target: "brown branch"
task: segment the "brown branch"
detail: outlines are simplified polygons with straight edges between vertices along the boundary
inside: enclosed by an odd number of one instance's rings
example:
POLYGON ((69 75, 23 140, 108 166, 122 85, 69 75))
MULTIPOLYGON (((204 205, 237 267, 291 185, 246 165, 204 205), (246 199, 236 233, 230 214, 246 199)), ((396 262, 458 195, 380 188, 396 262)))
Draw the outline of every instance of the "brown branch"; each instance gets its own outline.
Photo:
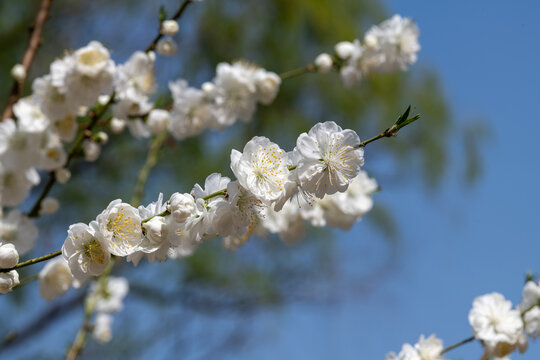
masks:
POLYGON ((28 44, 23 56, 21 63, 25 71, 25 76, 22 78, 14 81, 7 105, 3 113, 1 121, 3 121, 13 115, 13 105, 17 102, 21 95, 26 78, 36 53, 42 42, 41 36, 44 25, 49 16, 49 12, 52 0, 42 0, 41 3, 40 8, 36 16, 28 44))

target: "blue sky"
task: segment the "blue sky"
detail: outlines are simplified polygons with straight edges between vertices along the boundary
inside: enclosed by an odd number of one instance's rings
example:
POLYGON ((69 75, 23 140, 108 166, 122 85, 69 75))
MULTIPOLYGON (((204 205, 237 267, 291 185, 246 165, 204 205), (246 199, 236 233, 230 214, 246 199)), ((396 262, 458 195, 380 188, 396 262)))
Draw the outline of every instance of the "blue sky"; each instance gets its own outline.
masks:
MULTIPOLYGON (((391 276, 381 279, 369 296, 326 307, 289 306, 261 319, 271 330, 263 342, 245 351, 243 358, 382 359, 388 350, 399 351, 403 342, 416 342, 420 334, 436 333, 448 346, 471 335, 467 317, 474 297, 494 291, 500 292, 515 303, 520 302, 524 276, 527 270, 540 273, 540 245, 537 232, 540 173, 540 164, 538 160, 540 124, 538 113, 540 74, 538 67, 540 52, 540 3, 531 1, 508 2, 504 1, 410 1, 386 0, 389 10, 414 19, 420 27, 422 48, 418 66, 434 67, 440 76, 457 126, 464 126, 472 119, 482 118, 491 134, 482 148, 484 174, 472 188, 464 185, 457 170, 465 155, 457 144, 452 151, 453 164, 440 190, 432 194, 421 191, 420 184, 406 184, 402 187, 386 187, 377 197, 403 215, 400 219, 401 237, 394 271, 391 276)), ((366 245, 380 240, 380 236, 361 222, 351 232, 341 234, 338 242, 345 268, 354 268, 365 259, 388 258, 389 249, 381 245, 366 245), (358 253, 368 247, 367 253, 358 253)), ((451 359, 475 359, 481 356, 481 347, 474 342, 448 354, 451 359)), ((540 359, 540 345, 533 342, 525 355, 513 354, 512 359, 540 359)))

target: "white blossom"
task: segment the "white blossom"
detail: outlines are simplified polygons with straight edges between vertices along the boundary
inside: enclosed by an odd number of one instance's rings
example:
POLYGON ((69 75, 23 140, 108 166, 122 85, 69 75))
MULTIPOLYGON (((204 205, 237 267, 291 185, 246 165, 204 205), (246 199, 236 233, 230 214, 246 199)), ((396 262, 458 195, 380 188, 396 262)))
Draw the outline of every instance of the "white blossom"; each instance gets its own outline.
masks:
POLYGON ((190 216, 195 212, 195 200, 193 196, 189 194, 174 193, 171 197, 168 203, 167 207, 173 218, 177 223, 182 223, 190 216))
POLYGON ((110 276, 106 279, 104 288, 101 288, 100 282, 93 282, 91 289, 91 296, 96 297, 95 311, 99 313, 111 313, 121 311, 123 308, 123 301, 129 290, 129 284, 126 278, 110 276))
POLYGON ((172 36, 176 34, 178 32, 179 28, 178 22, 175 20, 164 20, 161 24, 161 33, 165 35, 169 35, 172 36))
POLYGON ((327 53, 323 53, 321 54, 320 54, 315 58, 314 63, 318 72, 322 73, 326 73, 330 71, 332 69, 333 63, 332 57, 328 54, 327 53))
POLYGON ((68 230, 68 234, 62 247, 62 253, 69 266, 71 272, 76 280, 82 283, 89 277, 100 275, 106 268, 110 260, 110 253, 105 242, 98 236, 99 230, 97 222, 93 221, 88 225, 81 223, 71 224, 68 230))
POLYGON ((343 41, 336 44, 334 49, 336 53, 339 58, 344 60, 350 58, 355 51, 355 45, 352 43, 348 41, 343 41))
POLYGON ((149 131, 153 134, 157 134, 162 132, 167 129, 170 121, 170 115, 168 111, 160 109, 153 109, 149 114, 147 120, 147 124, 149 131))
POLYGON ((39 273, 40 293, 43 298, 49 301, 53 300, 53 299, 66 293, 72 285, 74 281, 70 268, 64 257, 60 257, 49 261, 48 261, 44 267, 39 273))
POLYGON ((41 139, 41 134, 36 132, 28 132, 21 129, 21 125, 15 123, 12 119, 8 119, 0 123, 0 161, 4 167, 17 171, 23 171, 33 166, 38 162, 41 139))
POLYGON ((85 160, 89 162, 93 162, 97 160, 98 159, 101 152, 101 146, 96 142, 89 139, 87 139, 83 141, 82 146, 84 153, 85 160))
POLYGON ((363 66, 367 71, 390 72, 407 69, 408 65, 415 63, 417 59, 417 52, 421 49, 418 41, 419 31, 416 25, 411 19, 402 17, 398 15, 394 15, 393 17, 372 28, 366 33, 364 41, 366 45, 366 51, 362 60, 363 66))
POLYGON ((276 144, 272 142, 267 138, 257 136, 250 140, 245 146, 242 153, 233 149, 231 153, 231 168, 241 185, 252 193, 256 197, 262 201, 267 203, 278 199, 285 190, 284 185, 288 177, 289 172, 287 164, 287 154, 276 144))
POLYGON ((64 76, 64 81, 66 88, 66 94, 70 100, 80 106, 90 106, 94 104, 100 95, 112 92, 114 77, 116 69, 114 63, 110 58, 109 51, 100 43, 96 41, 92 41, 86 46, 77 50, 70 56, 64 57, 62 66, 55 67, 54 70, 51 64, 51 73, 54 82, 56 76, 59 80, 64 76))
POLYGON ((2 167, 0 162, 0 193, 1 191, 0 199, 1 203, 6 206, 16 206, 23 202, 28 195, 31 188, 39 183, 40 179, 38 172, 33 168, 21 171, 21 170, 2 167))
POLYGON ((246 122, 250 121, 255 111, 257 100, 262 96, 258 92, 256 74, 258 68, 248 63, 239 61, 232 64, 224 63, 218 63, 216 71, 216 76, 211 86, 203 87, 203 91, 214 100, 215 106, 215 110, 214 117, 218 128, 221 128, 232 125, 238 119, 246 122))
POLYGON ((43 199, 41 203, 40 214, 52 214, 59 210, 60 205, 59 202, 56 198, 50 197, 45 197, 47 198, 43 199))
POLYGON ((39 107, 34 102, 32 98, 22 98, 13 105, 13 112, 17 119, 18 128, 25 133, 42 133, 49 127, 50 123, 49 119, 45 116, 39 107))
POLYGON ((328 195, 321 199, 317 200, 317 205, 322 209, 325 222, 331 226, 340 228, 344 230, 348 230, 368 212, 370 211, 373 205, 372 194, 377 190, 378 186, 376 181, 368 176, 365 171, 360 171, 358 175, 353 179, 345 192, 328 195))
POLYGON ((360 81, 368 71, 365 65, 363 56, 365 52, 365 48, 358 40, 354 40, 348 47, 348 52, 345 64, 341 67, 340 72, 341 77, 346 87, 351 87, 360 81))
POLYGON ((103 131, 100 131, 96 133, 95 138, 96 141, 101 144, 105 144, 108 142, 109 138, 108 134, 103 131))
POLYGON ((139 215, 141 219, 152 219, 143 223, 143 237, 142 241, 138 247, 138 251, 128 255, 127 260, 132 262, 136 267, 144 255, 149 263, 157 261, 162 262, 167 260, 169 249, 178 243, 172 243, 170 242, 178 239, 169 236, 169 230, 168 221, 170 217, 158 216, 168 208, 163 202, 163 194, 159 193, 157 201, 151 203, 147 206, 138 206, 139 215))
POLYGON ((23 65, 21 64, 15 64, 12 68, 10 73, 13 78, 17 81, 21 81, 25 79, 26 77, 26 71, 23 65))
POLYGON ((126 120, 113 117, 111 120, 110 124, 111 130, 112 132, 117 134, 122 132, 125 129, 126 125, 126 120))
POLYGON ((14 245, 10 243, 6 243, 4 244, 0 243, 0 269, 6 269, 13 268, 19 261, 19 255, 14 245))
POLYGON ((514 351, 518 345, 520 338, 523 333, 523 324, 518 310, 514 310, 510 301, 506 300, 503 295, 496 293, 491 293, 476 298, 473 303, 473 307, 469 314, 469 321, 473 329, 474 336, 483 343, 487 356, 502 357, 507 355, 514 351))
POLYGON ((528 281, 523 289, 523 298, 522 302, 519 306, 519 310, 521 311, 523 317, 524 325, 527 334, 535 338, 540 336, 540 287, 537 283, 532 281, 528 281))
POLYGON ((178 48, 177 44, 176 43, 173 38, 169 37, 164 37, 160 39, 156 45, 156 51, 160 54, 166 56, 170 56, 175 54, 178 48))
POLYGON ((305 234, 305 227, 298 205, 293 202, 287 202, 280 211, 276 211, 269 207, 265 210, 265 216, 261 218, 261 224, 268 232, 279 234, 279 236, 286 244, 292 244, 304 238, 305 234))
POLYGON ((64 184, 68 182, 71 177, 71 172, 66 168, 62 168, 55 170, 55 177, 57 181, 61 184, 64 184))
POLYGON ((308 133, 302 133, 298 138, 295 150, 299 153, 301 159, 296 169, 301 187, 306 192, 322 199, 325 194, 332 194, 345 191, 351 182, 357 175, 364 162, 363 149, 359 148, 360 140, 357 134, 351 130, 344 130, 333 122, 317 123, 308 133))
POLYGON ((99 235, 102 241, 107 247, 109 252, 114 255, 121 256, 126 256, 137 251, 139 246, 143 240, 141 226, 141 218, 137 209, 126 203, 122 203, 120 198, 111 202, 108 206, 96 219, 99 227, 99 235))
POLYGON ((170 115, 170 121, 168 125, 169 132, 177 139, 181 140, 185 138, 200 134, 205 129, 210 126, 210 120, 213 114, 203 91, 188 86, 188 83, 184 80, 179 80, 169 83, 169 88, 172 94, 174 103, 170 115))
POLYGON ((16 209, 12 209, 5 217, 0 218, 0 243, 5 244, 10 243, 14 245, 19 255, 23 255, 30 251, 34 246, 35 240, 38 235, 38 230, 31 219, 16 209))
POLYGON ((409 344, 404 344, 399 354, 397 355, 394 353, 390 353, 386 356, 386 360, 445 360, 441 355, 443 348, 443 342, 439 339, 432 335, 427 338, 421 335, 418 343, 413 346, 409 344))
POLYGON ((17 271, 13 270, 12 271, 6 272, 0 272, 0 294, 5 294, 11 291, 12 291, 13 287, 19 285, 19 276, 17 271))
POLYGON ((281 78, 276 74, 259 68, 255 70, 254 78, 255 76, 255 83, 257 91, 257 101, 262 104, 269 105, 273 102, 277 95, 281 84, 281 78))
POLYGON ((105 313, 98 313, 95 319, 92 334, 93 339, 101 344, 109 342, 112 338, 112 326, 113 318, 111 314, 105 313))

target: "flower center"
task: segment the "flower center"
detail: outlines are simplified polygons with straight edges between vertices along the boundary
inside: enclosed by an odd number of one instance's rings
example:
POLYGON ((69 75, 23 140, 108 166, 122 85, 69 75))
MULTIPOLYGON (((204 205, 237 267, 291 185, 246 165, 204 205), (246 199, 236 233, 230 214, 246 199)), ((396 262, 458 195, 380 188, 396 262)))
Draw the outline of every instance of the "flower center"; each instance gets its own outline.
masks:
POLYGON ((89 241, 83 244, 83 251, 85 258, 89 259, 93 262, 103 265, 105 262, 105 253, 103 250, 100 242, 93 238, 89 241))

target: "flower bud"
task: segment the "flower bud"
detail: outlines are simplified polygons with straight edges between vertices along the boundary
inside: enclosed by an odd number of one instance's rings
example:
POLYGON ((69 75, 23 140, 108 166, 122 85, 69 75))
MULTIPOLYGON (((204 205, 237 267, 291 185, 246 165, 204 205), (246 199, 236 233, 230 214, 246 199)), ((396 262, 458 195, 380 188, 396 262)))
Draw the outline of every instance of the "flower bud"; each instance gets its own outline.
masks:
POLYGON ((7 244, 0 245, 0 269, 8 269, 14 267, 19 261, 19 255, 14 245, 10 243, 5 243, 7 244))
POLYGON ((112 331, 111 327, 113 319, 111 315, 106 313, 98 313, 95 320, 93 331, 92 335, 95 340, 100 343, 105 343, 110 341, 112 337, 112 331))
POLYGON ((18 271, 13 270, 9 272, 1 272, 0 275, 0 294, 5 294, 11 291, 13 287, 19 285, 19 276, 17 272, 18 271))
POLYGON ((63 168, 55 170, 55 174, 56 180, 61 184, 65 184, 70 178, 71 177, 71 173, 68 169, 64 168, 63 168))
POLYGON ((83 142, 82 147, 83 147, 84 155, 86 161, 91 162, 96 161, 100 155, 101 149, 100 145, 93 141, 87 139, 83 142))
POLYGON ((96 141, 100 144, 104 144, 108 142, 109 139, 108 134, 102 131, 98 131, 100 132, 96 133, 95 137, 94 137, 96 141))
POLYGON ((17 81, 21 81, 25 79, 26 77, 26 71, 23 65, 21 64, 17 64, 13 66, 11 70, 11 76, 17 81))
POLYGON ((364 41, 365 45, 370 48, 376 48, 378 44, 378 39, 374 34, 370 33, 369 33, 365 35, 364 41))
POLYGON ((161 23, 161 33, 165 35, 170 35, 170 36, 174 35, 178 32, 179 28, 177 21, 173 20, 166 20, 161 23))
POLYGON ((281 82, 281 78, 275 73, 269 72, 263 70, 257 72, 256 83, 258 95, 258 101, 263 104, 267 105, 271 104, 277 95, 280 87, 281 82))
POLYGON ((100 105, 104 105, 108 103, 110 99, 110 95, 100 95, 97 100, 100 105))
POLYGON ((174 193, 170 198, 168 208, 175 222, 180 223, 184 222, 195 210, 195 202, 193 196, 187 193, 183 194, 178 193, 174 193))
POLYGON ((214 91, 216 87, 215 86, 212 82, 204 82, 201 87, 202 91, 207 95, 209 95, 214 91))
POLYGON ((168 111, 160 109, 154 109, 148 114, 147 124, 149 131, 153 134, 157 134, 167 129, 170 120, 170 116, 168 111))
POLYGON ((126 125, 126 121, 122 119, 116 118, 112 118, 110 123, 111 131, 116 134, 120 133, 125 129, 126 125))
POLYGON ((161 216, 155 216, 150 220, 144 223, 143 226, 146 236, 151 242, 155 244, 159 244, 163 242, 163 241, 167 235, 167 230, 166 221, 165 217, 161 216))
POLYGON ((66 293, 73 284, 73 277, 67 261, 62 257, 56 259, 50 260, 40 272, 39 275, 40 289, 40 293, 43 298, 49 301, 66 293))
POLYGON ((318 55, 315 60, 314 63, 317 67, 317 71, 321 73, 326 73, 330 71, 332 69, 333 61, 330 55, 325 53, 321 53, 323 54, 318 55))
POLYGON ((350 57, 354 53, 355 49, 354 44, 350 42, 344 41, 335 45, 335 51, 338 57, 342 59, 346 59, 350 57))
POLYGON ((59 202, 56 198, 48 197, 42 201, 40 210, 40 214, 52 214, 56 212, 59 208, 60 206, 59 202))
POLYGON ((176 53, 177 49, 177 45, 175 41, 171 38, 170 37, 166 37, 159 40, 156 46, 156 51, 162 55, 169 56, 170 56, 176 53))

